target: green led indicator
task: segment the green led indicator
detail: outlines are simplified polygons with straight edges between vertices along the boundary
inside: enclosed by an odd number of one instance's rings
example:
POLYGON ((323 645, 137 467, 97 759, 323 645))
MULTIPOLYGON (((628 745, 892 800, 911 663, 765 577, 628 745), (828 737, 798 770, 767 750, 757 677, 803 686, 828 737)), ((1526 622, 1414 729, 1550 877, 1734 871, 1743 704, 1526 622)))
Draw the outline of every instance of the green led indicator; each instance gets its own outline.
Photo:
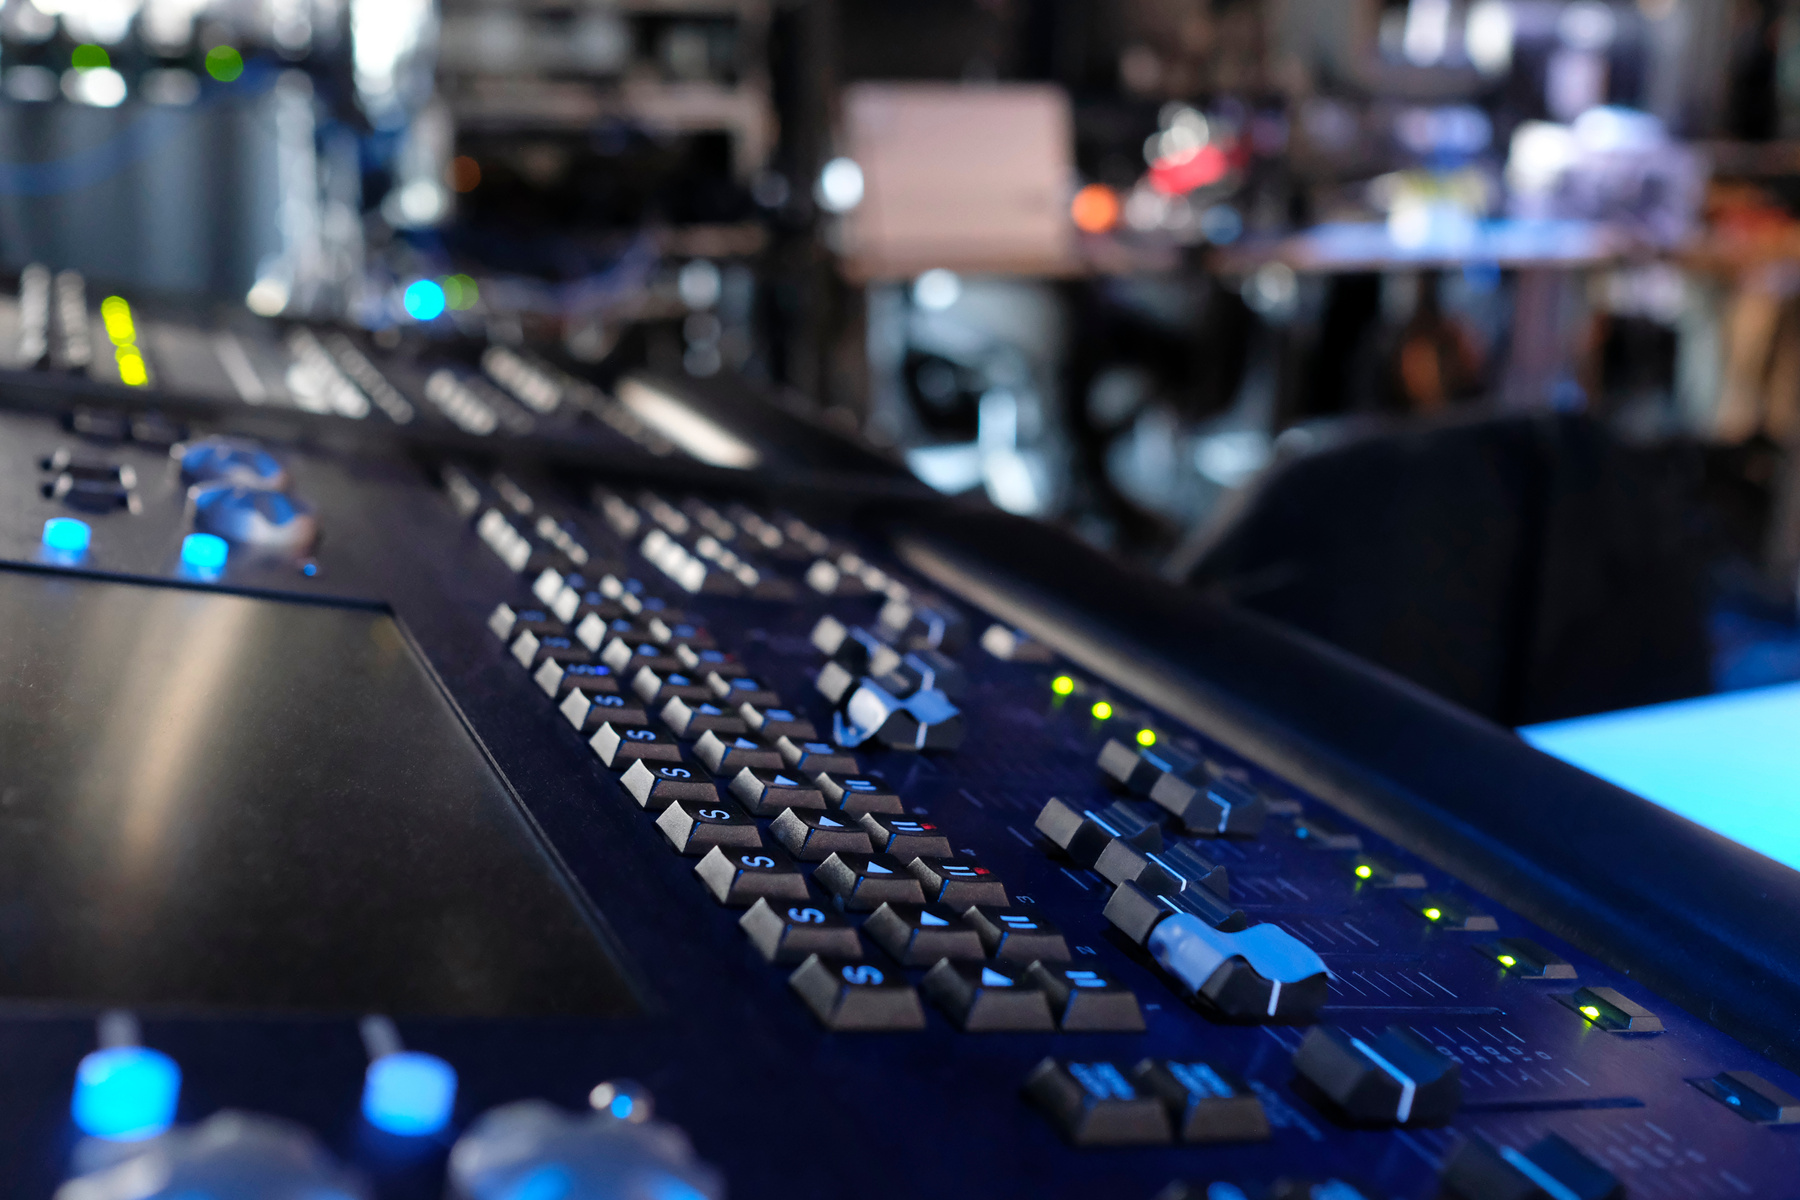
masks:
POLYGON ((91 44, 79 44, 71 52, 71 64, 76 70, 85 71, 110 67, 110 56, 102 46, 91 44))
POLYGON ((236 48, 226 45, 219 45, 209 50, 205 57, 205 68, 211 77, 221 82, 232 82, 240 77, 244 69, 244 61, 242 55, 236 48))
POLYGON ((1057 696, 1069 696, 1075 691, 1075 682, 1071 676, 1063 675, 1055 678, 1051 684, 1051 689, 1057 696))

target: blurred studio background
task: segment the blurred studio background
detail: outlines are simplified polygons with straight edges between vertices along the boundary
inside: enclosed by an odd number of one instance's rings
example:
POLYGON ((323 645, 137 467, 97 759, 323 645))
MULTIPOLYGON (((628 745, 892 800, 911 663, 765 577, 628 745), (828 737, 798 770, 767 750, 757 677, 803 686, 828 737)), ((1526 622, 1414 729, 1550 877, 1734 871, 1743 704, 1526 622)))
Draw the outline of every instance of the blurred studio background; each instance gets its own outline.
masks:
POLYGON ((799 409, 890 454, 931 487, 1055 522, 1145 567, 1310 632, 1509 726, 1800 678, 1800 220, 1800 0, 3 0, 0 30, 0 267, 42 264, 172 302, 348 322, 382 343, 472 336, 539 348, 604 380, 643 368, 799 409))

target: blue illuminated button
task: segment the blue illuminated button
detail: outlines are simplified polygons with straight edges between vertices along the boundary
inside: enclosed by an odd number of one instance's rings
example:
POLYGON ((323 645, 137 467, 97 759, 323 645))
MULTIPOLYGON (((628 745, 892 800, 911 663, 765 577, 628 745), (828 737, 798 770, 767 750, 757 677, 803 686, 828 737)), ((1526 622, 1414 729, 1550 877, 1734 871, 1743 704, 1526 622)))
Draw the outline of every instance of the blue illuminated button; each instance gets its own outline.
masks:
POLYGON ((228 559, 229 547, 223 538, 213 534, 198 533, 185 536, 181 550, 181 565, 203 574, 217 574, 223 570, 228 559))
POLYGON ((91 542, 91 529, 86 523, 78 519, 66 517, 58 517, 46 521, 42 532, 42 543, 45 548, 60 555, 79 556, 87 551, 91 542))
POLYGON ((456 1092, 456 1071, 444 1060, 421 1052, 403 1051, 376 1057, 367 1070, 362 1106, 365 1118, 380 1130, 404 1136, 423 1136, 438 1133, 449 1125, 456 1092))
POLYGON ((78 1067, 71 1108, 74 1121, 85 1134, 115 1140, 137 1140, 162 1134, 174 1121, 181 1080, 180 1069, 168 1055, 140 1046, 117 1046, 85 1055, 78 1067))
POLYGON ((403 294, 403 305, 408 315, 421 322, 428 322, 443 314, 447 306, 447 297, 443 287, 430 280, 418 280, 407 287, 403 294))

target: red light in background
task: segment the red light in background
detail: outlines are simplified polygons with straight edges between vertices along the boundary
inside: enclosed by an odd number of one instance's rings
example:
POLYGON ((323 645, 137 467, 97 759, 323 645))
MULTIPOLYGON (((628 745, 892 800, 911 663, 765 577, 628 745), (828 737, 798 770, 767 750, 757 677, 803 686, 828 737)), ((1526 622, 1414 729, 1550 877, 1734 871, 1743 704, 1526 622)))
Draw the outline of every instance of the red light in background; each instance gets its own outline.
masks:
POLYGON ((1209 144, 1197 149, 1192 155, 1178 160, 1160 159, 1150 168, 1149 181, 1152 188, 1165 195, 1181 195, 1217 182, 1224 177, 1229 169, 1229 162, 1225 153, 1217 145, 1209 144))

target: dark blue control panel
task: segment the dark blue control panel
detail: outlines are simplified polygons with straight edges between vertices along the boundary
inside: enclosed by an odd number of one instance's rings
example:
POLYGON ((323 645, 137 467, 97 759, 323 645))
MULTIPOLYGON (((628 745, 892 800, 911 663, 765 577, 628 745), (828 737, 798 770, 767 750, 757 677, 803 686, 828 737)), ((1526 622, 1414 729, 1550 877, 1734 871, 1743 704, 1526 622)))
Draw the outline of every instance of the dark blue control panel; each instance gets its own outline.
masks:
MULTIPOLYGON (((0 1172, 31 1196, 348 1196, 541 1200, 963 1195, 1316 1200, 1800 1196, 1800 1078, 1239 754, 1144 704, 1128 678, 1102 678, 903 565, 877 532, 832 508, 454 462, 380 472, 289 454, 322 532, 293 593, 380 598, 466 724, 631 997, 594 993, 592 1010, 489 1015, 183 1006, 34 1003, 5 1013, 0 1172)), ((446 935, 438 953, 450 971, 502 950, 446 935)), ((46 578, 102 567, 35 558, 46 578)), ((188 588, 233 587, 233 564, 188 588)), ((274 591, 266 558, 244 586, 274 591)))

